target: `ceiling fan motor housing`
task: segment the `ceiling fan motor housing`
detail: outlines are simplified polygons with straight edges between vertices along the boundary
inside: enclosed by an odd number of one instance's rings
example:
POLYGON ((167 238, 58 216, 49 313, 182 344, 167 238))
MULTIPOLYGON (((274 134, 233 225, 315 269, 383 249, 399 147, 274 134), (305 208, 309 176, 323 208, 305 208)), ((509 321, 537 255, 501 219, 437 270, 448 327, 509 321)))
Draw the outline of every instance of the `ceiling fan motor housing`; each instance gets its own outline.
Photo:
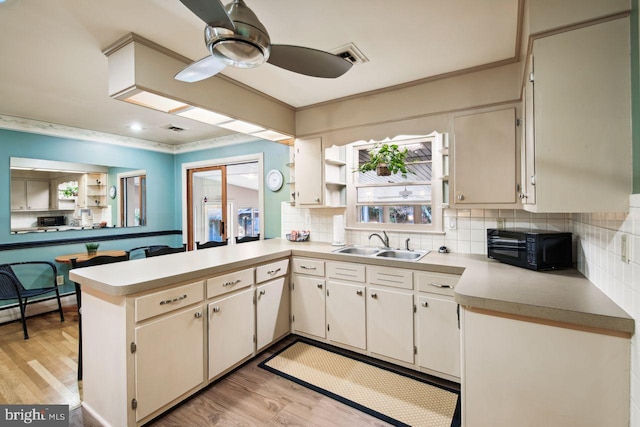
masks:
POLYGON ((239 68, 255 68, 268 60, 270 53, 270 38, 266 29, 251 9, 247 7, 243 0, 236 0, 225 7, 225 8, 235 27, 235 32, 225 28, 208 26, 205 29, 205 39, 206 45, 211 54, 225 64, 239 68))

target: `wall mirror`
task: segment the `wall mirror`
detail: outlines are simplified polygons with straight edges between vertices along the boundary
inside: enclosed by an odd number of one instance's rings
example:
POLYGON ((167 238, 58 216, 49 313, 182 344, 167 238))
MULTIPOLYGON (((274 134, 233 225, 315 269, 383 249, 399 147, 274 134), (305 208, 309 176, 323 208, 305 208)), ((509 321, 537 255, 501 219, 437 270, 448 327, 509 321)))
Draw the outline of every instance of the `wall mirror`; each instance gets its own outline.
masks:
POLYGON ((13 157, 10 160, 11 177, 10 194, 11 233, 54 232, 112 227, 146 226, 146 171, 130 168, 13 157))

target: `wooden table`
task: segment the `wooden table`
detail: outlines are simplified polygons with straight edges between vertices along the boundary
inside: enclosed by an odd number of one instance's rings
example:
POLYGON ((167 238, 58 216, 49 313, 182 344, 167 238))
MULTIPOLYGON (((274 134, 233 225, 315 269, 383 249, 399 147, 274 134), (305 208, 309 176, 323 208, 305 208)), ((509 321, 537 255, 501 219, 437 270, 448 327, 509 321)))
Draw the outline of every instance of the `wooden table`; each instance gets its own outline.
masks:
POLYGON ((99 251, 93 255, 88 255, 87 252, 65 255, 57 256, 55 259, 56 262, 63 263, 71 263, 71 259, 75 258, 79 261, 85 261, 94 257, 103 255, 114 256, 121 256, 126 255, 126 251, 122 250, 107 250, 103 251, 99 251))

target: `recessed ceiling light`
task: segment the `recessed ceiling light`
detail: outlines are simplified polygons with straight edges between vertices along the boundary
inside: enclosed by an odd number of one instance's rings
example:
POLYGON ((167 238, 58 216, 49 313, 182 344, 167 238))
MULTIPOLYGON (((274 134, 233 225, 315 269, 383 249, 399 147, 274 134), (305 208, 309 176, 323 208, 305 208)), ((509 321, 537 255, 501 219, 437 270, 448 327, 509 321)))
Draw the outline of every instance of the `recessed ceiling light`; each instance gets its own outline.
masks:
POLYGON ((217 113, 206 110, 201 108, 193 107, 193 108, 182 111, 176 113, 177 115, 195 120, 209 124, 216 125, 226 122, 232 121, 233 119, 227 116, 217 113))
POLYGON ((221 127, 238 132, 242 133, 249 134, 265 130, 265 129, 259 126, 246 122, 239 120, 235 120, 230 122, 219 124, 217 126, 221 127))
POLYGON ((143 129, 141 124, 137 123, 134 123, 129 126, 129 127, 132 131, 137 132, 141 131, 143 129))

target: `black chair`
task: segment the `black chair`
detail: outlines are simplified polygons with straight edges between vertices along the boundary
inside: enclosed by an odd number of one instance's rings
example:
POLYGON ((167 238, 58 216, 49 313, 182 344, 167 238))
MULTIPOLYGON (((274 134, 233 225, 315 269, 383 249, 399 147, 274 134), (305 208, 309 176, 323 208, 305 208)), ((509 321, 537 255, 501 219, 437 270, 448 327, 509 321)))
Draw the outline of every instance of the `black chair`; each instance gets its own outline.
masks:
POLYGON ((173 253, 184 252, 186 251, 186 244, 184 244, 180 247, 167 247, 169 246, 161 247, 155 247, 151 246, 145 250, 145 255, 147 258, 151 257, 164 255, 173 253))
MULTIPOLYGON (((77 258, 71 258, 71 269, 114 263, 129 260, 129 253, 124 254, 126 255, 116 256, 102 255, 93 257, 83 261, 78 261, 77 258)), ((74 281, 75 286, 78 312, 79 338, 78 365, 78 381, 82 381, 82 371, 83 367, 82 360, 82 324, 81 301, 81 285, 74 281)))
POLYGON ((54 264, 46 261, 26 261, 20 262, 0 264, 0 300, 11 300, 16 299, 19 305, 24 336, 25 340, 29 338, 27 330, 26 319, 25 313, 29 298, 42 295, 49 293, 54 293, 57 299, 61 321, 64 322, 64 317, 58 287, 56 282, 57 278, 57 269, 54 264), (13 268, 20 265, 25 266, 31 266, 29 269, 29 276, 34 276, 34 283, 42 283, 43 287, 35 288, 26 288, 16 274, 15 270, 22 272, 23 268, 13 268))
POLYGON ((129 255, 129 259, 132 259, 141 258, 139 253, 137 257, 135 253, 135 252, 142 251, 144 251, 142 253, 146 255, 146 251, 148 250, 153 251, 157 251, 158 249, 165 248, 169 248, 169 246, 167 245, 149 245, 145 246, 142 246, 133 248, 125 252, 129 255))
POLYGON ((243 243, 252 241, 256 241, 260 240, 260 235, 259 233, 255 236, 250 236, 236 237, 236 243, 243 243))
POLYGON ((200 242, 196 242, 196 246, 198 250, 212 247, 225 246, 228 244, 228 239, 223 240, 225 241, 212 241, 206 242, 201 244, 200 242))

